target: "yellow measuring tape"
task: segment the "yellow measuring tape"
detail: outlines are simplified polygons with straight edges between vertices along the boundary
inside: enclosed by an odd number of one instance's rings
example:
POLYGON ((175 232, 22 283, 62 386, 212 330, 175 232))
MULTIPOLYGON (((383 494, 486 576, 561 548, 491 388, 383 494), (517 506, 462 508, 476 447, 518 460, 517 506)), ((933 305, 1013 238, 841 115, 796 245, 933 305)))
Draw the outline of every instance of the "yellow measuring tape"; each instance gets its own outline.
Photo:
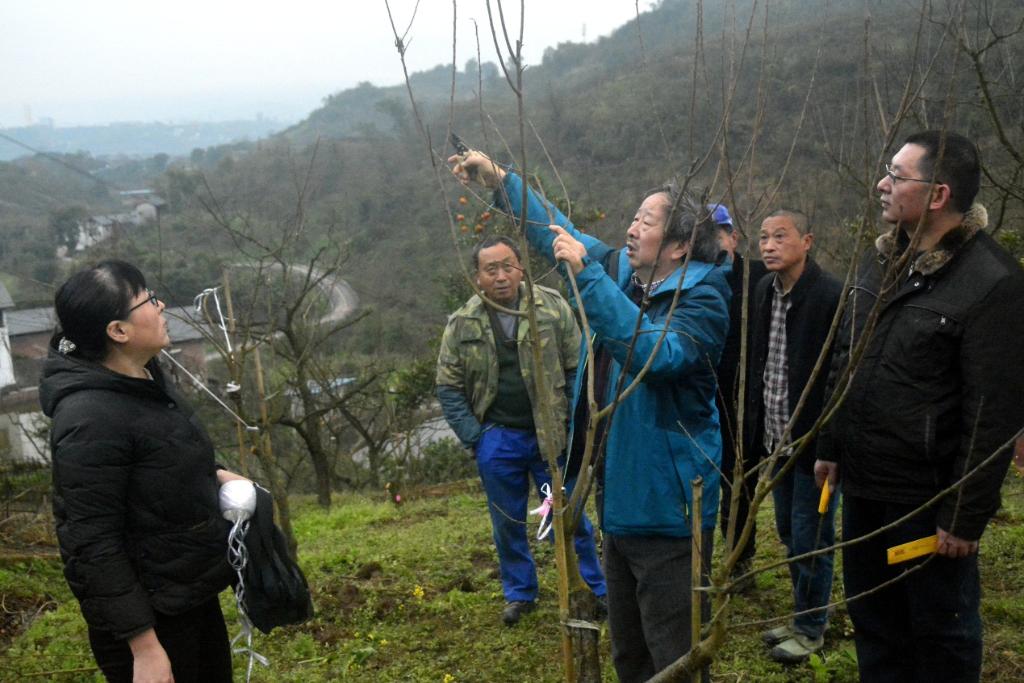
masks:
POLYGON ((913 559, 918 557, 936 552, 938 545, 937 534, 926 537, 892 547, 887 550, 887 563, 890 565, 899 563, 913 559))

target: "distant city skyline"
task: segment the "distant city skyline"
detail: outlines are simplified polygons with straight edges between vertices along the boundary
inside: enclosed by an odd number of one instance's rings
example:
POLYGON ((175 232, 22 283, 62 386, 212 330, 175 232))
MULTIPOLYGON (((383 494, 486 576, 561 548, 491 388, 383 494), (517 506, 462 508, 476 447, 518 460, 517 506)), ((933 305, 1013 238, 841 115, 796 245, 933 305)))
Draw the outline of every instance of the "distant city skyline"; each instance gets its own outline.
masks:
MULTIPOLYGON (((0 63, 7 65, 0 73, 0 128, 17 127, 48 120, 59 127, 138 121, 178 122, 268 118, 291 124, 307 116, 326 96, 367 81, 382 87, 402 83, 401 67, 384 2, 326 3, 309 0, 293 0, 289 3, 181 0, 173 5, 107 0, 82 3, 71 0, 39 0, 35 2, 6 2, 0 14, 0 63)), ((634 0, 594 3, 583 0, 527 0, 523 50, 528 63, 539 64, 545 49, 563 42, 592 41, 636 17, 634 0)), ((406 42, 410 72, 452 62, 452 2, 422 0, 406 42)), ((458 67, 477 56, 473 21, 478 21, 482 61, 496 61, 484 0, 458 3, 458 67)), ((401 32, 409 24, 416 0, 391 0, 390 5, 401 32)), ((506 21, 518 30, 519 1, 503 4, 506 21)), ((652 4, 641 2, 641 12, 652 4)))

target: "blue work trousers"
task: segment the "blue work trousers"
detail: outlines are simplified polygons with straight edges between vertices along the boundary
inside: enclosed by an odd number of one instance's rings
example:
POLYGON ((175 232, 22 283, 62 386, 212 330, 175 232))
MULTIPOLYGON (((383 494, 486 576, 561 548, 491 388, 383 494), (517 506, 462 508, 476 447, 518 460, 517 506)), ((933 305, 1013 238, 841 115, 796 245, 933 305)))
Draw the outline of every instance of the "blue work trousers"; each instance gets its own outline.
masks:
MULTIPOLYGON (((821 490, 815 484, 813 473, 806 472, 797 463, 777 484, 772 491, 774 501, 776 529, 789 558, 834 545, 834 520, 839 497, 838 492, 834 492, 824 515, 818 513, 821 490)), ((827 611, 833 580, 833 554, 829 552, 821 555, 788 564, 794 600, 794 629, 811 639, 822 635, 827 625, 827 611), (817 610, 808 614, 798 614, 807 610, 817 610)))
MULTIPOLYGON (((539 450, 535 432, 491 425, 485 428, 475 448, 478 470, 487 496, 493 531, 493 536, 498 555, 503 591, 506 601, 535 602, 538 589, 536 568, 529 548, 527 518, 531 475, 538 495, 542 486, 551 483, 551 477, 539 450)), ((607 590, 597 553, 592 524, 584 514, 575 532, 574 543, 582 577, 597 597, 605 595, 607 590)), ((553 540, 553 532, 547 537, 553 540)))
MULTIPOLYGON (((930 508, 882 533, 844 549, 843 571, 848 613, 853 623, 860 680, 866 683, 975 683, 980 679, 983 649, 978 558, 977 554, 955 559, 932 555, 893 565, 887 564, 887 548, 936 534, 936 511, 930 508)), ((892 503, 845 495, 843 518, 844 541, 857 539, 888 525, 919 507, 913 503, 892 503)))

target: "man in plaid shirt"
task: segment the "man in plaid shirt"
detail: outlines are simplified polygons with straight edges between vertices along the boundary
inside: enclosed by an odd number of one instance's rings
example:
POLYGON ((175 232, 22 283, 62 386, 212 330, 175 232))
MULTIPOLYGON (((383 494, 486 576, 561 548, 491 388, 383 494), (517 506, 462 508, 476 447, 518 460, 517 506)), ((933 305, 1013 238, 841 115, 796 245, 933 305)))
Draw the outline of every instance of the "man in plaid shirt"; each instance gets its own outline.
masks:
MULTIPOLYGON (((745 424, 745 444, 762 458, 780 450, 775 472, 787 468, 773 489, 777 530, 790 558, 834 543, 834 518, 837 496, 833 497, 824 515, 818 515, 819 490, 814 481, 814 444, 801 445, 802 438, 812 427, 824 406, 826 371, 812 378, 813 368, 823 350, 841 294, 841 284, 808 256, 813 242, 807 216, 796 210, 780 209, 762 222, 759 238, 760 253, 768 273, 759 282, 750 305, 755 318, 751 344, 745 424), (808 395, 799 413, 796 407, 805 391, 808 395)), ((833 563, 831 553, 811 559, 789 564, 794 600, 794 616, 789 622, 762 634, 773 659, 787 663, 799 663, 822 648, 832 583, 833 563)))

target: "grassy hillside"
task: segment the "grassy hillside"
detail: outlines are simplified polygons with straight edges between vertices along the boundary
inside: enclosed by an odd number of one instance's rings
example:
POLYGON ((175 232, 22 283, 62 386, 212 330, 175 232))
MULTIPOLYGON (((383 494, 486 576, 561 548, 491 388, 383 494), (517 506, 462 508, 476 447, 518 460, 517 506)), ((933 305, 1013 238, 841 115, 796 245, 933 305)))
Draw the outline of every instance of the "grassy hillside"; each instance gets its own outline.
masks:
MULTIPOLYGON (((502 601, 484 498, 470 485, 453 485, 446 496, 417 497, 413 492, 403 506, 357 496, 340 497, 330 513, 321 512, 309 499, 297 499, 294 511, 302 564, 311 583, 318 615, 310 623, 257 636, 256 649, 270 658, 270 669, 256 668, 253 681, 298 682, 553 683, 561 680, 553 555, 546 543, 534 550, 542 567, 540 608, 515 628, 503 627, 499 618, 502 601)), ((92 666, 81 617, 61 578, 57 559, 6 559, 0 553, 0 601, 8 609, 0 636, 0 672, 14 673, 58 681, 100 681, 92 666), (30 622, 25 632, 15 626, 22 615, 30 622)), ((1024 479, 1011 476, 1004 489, 1005 506, 988 530, 982 544, 983 614, 986 632, 984 682, 1020 681, 1024 675, 1024 598, 1024 479)), ((721 682, 856 681, 850 622, 841 607, 830 623, 823 660, 789 669, 769 661, 758 634, 766 626, 754 622, 784 614, 790 602, 788 572, 781 567, 759 575, 756 590, 737 599, 731 639, 713 667, 714 679, 721 682)), ((781 556, 769 508, 761 512, 758 561, 766 563, 781 556)), ((231 633, 237 632, 230 590, 221 596, 231 633)), ((605 680, 613 681, 606 630, 602 635, 605 680)), ((241 680, 242 660, 236 657, 236 680, 241 680)))

